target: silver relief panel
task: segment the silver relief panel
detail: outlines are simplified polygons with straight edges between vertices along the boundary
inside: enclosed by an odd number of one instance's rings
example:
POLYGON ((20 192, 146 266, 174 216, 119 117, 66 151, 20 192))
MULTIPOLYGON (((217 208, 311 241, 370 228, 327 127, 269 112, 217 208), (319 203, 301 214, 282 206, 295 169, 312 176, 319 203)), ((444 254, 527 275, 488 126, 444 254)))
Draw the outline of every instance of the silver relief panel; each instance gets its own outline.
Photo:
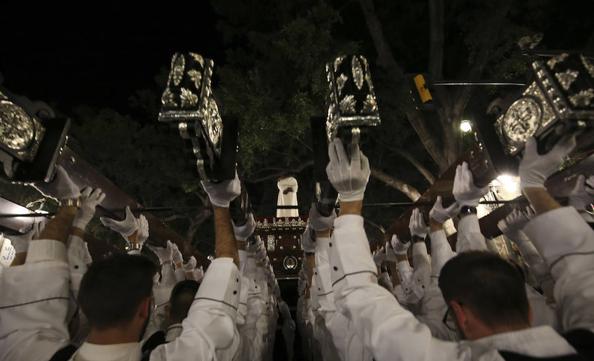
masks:
POLYGON ((363 55, 350 55, 348 56, 340 56, 326 64, 326 74, 328 85, 328 109, 326 125, 327 135, 330 140, 336 136, 339 128, 344 127, 364 127, 380 125, 379 111, 367 60, 363 55))

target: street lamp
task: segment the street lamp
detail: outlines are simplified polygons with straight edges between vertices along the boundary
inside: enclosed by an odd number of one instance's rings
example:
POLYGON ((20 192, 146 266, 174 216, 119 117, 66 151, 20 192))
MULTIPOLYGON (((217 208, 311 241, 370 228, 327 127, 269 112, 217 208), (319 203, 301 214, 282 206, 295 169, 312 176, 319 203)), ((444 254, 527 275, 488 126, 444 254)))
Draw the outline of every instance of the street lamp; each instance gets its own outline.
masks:
POLYGON ((497 177, 497 179, 503 188, 504 188, 506 192, 511 193, 516 193, 519 187, 518 181, 516 177, 506 174, 502 174, 497 177))
POLYGON ((464 133, 469 133, 472 129, 472 125, 470 120, 462 120, 460 123, 460 130, 464 133))

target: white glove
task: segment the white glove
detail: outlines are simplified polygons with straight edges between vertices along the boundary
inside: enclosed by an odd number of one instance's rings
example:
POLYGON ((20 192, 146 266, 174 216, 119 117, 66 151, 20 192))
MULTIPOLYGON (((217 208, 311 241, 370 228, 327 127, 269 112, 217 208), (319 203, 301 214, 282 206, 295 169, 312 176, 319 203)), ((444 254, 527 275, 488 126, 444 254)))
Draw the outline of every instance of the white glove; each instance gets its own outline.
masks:
POLYGON ((175 265, 183 264, 183 257, 181 252, 178 247, 176 243, 171 242, 172 256, 172 260, 175 265))
POLYGON ((198 282, 199 282, 203 279, 204 275, 204 271, 202 266, 199 267, 194 269, 193 271, 194 275, 194 279, 198 282))
POLYGON ((212 183, 208 181, 200 181, 205 191, 208 195, 211 202, 213 206, 224 208, 228 208, 232 200, 233 200, 241 194, 241 185, 238 176, 236 172, 235 178, 231 180, 227 180, 219 183, 212 183))
POLYGON ((183 264, 183 270, 186 272, 193 272, 196 267, 197 263, 197 261, 195 257, 193 256, 191 256, 187 263, 183 264))
POLYGON ((426 236, 429 230, 423 218, 423 214, 418 210, 420 209, 416 208, 412 212, 411 217, 409 223, 409 229, 412 236, 416 236, 424 239, 426 236))
POLYGON ((62 166, 58 165, 56 168, 56 175, 53 181, 49 183, 39 182, 32 185, 46 197, 55 198, 59 200, 70 199, 77 199, 80 195, 80 189, 72 180, 62 166))
POLYGON ((100 217, 101 223, 106 227, 120 234, 123 238, 127 240, 129 236, 133 235, 138 229, 138 223, 135 217, 129 207, 127 206, 125 211, 126 215, 125 219, 121 221, 117 221, 113 219, 106 217, 100 217))
POLYGON ((438 196, 432 208, 429 213, 429 217, 439 224, 443 224, 445 222, 449 219, 455 217, 459 213, 460 209, 460 205, 456 202, 452 203, 448 208, 444 208, 442 204, 442 197, 438 196))
POLYGON ((391 239, 390 243, 393 251, 396 255, 406 255, 409 247, 410 247, 411 242, 404 243, 400 242, 396 234, 394 234, 391 239))
POLYGON ((319 213, 315 204, 312 204, 309 214, 309 219, 308 217, 310 227, 315 231, 321 231, 328 230, 333 228, 333 224, 336 217, 336 214, 334 210, 332 212, 328 217, 324 217, 319 213))
POLYGON ((255 254, 257 261, 264 263, 267 258, 267 253, 265 248, 262 243, 260 245, 257 250, 256 255, 255 254))
POLYGON ((370 168, 368 159, 359 149, 358 145, 353 147, 351 153, 351 159, 348 158, 346 152, 340 139, 336 138, 329 146, 328 152, 330 161, 326 168, 326 172, 329 180, 339 194, 340 200, 344 202, 359 201, 363 199, 365 190, 370 174, 370 168))
POLYGON ((453 190, 452 192, 457 203, 461 206, 477 207, 480 199, 488 193, 489 187, 487 186, 483 188, 478 188, 474 185, 473 176, 466 162, 461 163, 463 164, 457 166, 454 181, 453 190))
POLYGON ((392 247, 389 241, 386 241, 385 245, 382 248, 382 250, 384 250, 385 257, 385 261, 388 262, 394 262, 394 263, 398 262, 398 258, 397 260, 396 255, 392 248, 392 247))
POLYGON ((544 155, 539 155, 537 149, 537 144, 535 139, 531 136, 526 143, 523 158, 519 166, 520 186, 522 190, 529 187, 544 188, 544 184, 547 178, 557 171, 562 163, 565 157, 572 151, 576 144, 575 135, 556 144, 551 151, 544 155))
POLYGON ((138 248, 141 249, 144 242, 148 239, 149 235, 149 224, 145 216, 141 214, 137 220, 136 219, 138 231, 136 242, 139 246, 138 248))
POLYGON ((313 232, 314 232, 310 225, 311 224, 308 224, 301 238, 301 244, 302 250, 306 253, 314 253, 315 251, 315 241, 313 232))
POLYGON ((246 241, 254 232, 256 228, 256 223, 254 217, 252 213, 250 213, 247 218, 247 220, 245 224, 241 226, 236 226, 233 223, 233 227, 236 240, 246 241))
POLYGON ((594 176, 591 176, 586 179, 584 175, 580 175, 578 178, 575 186, 568 196, 569 205, 570 205, 580 211, 586 210, 588 206, 594 202, 594 176))
POLYGON ((96 210, 96 206, 104 200, 106 195, 102 191, 100 188, 93 189, 89 187, 82 190, 80 198, 80 207, 74 220, 72 226, 84 230, 93 217, 96 210))
POLYGON ((517 209, 515 209, 504 218, 500 220, 497 224, 498 228, 505 234, 510 238, 515 241, 518 239, 518 233, 521 232, 524 227, 529 221, 531 217, 528 214, 517 209))
POLYGON ((259 235, 255 235, 257 236, 253 237, 253 241, 247 243, 247 251, 255 254, 259 248, 261 243, 263 245, 264 244, 260 236, 259 235))
POLYGON ((149 244, 148 247, 156 254, 159 259, 161 265, 172 262, 173 254, 173 247, 172 242, 168 240, 167 243, 166 247, 161 247, 153 246, 149 244))
POLYGON ((384 247, 382 247, 378 249, 373 256, 374 263, 376 264, 377 268, 380 268, 383 263, 386 259, 386 253, 384 249, 384 247))

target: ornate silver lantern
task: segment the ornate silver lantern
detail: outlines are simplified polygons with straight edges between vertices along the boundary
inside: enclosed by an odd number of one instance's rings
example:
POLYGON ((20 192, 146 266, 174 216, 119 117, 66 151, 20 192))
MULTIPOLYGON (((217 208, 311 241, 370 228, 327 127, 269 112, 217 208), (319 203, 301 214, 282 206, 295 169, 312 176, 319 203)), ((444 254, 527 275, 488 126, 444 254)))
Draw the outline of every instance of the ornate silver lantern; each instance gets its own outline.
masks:
POLYGON ((187 53, 175 53, 172 58, 170 72, 166 88, 161 99, 162 105, 158 121, 176 123, 181 137, 188 143, 189 147, 196 158, 196 166, 201 178, 213 181, 219 181, 233 178, 235 174, 235 156, 237 149, 237 124, 236 119, 229 117, 224 123, 220 115, 218 107, 213 95, 211 82, 214 64, 212 60, 205 58, 198 54, 191 52, 187 53))
POLYGON ((37 115, 50 115, 54 112, 42 102, 34 103, 23 97, 16 96, 0 86, 0 159, 3 164, 4 174, 9 180, 19 182, 50 181, 53 176, 55 163, 59 154, 65 143, 70 121, 66 119, 42 119, 37 115))
POLYGON ((513 102, 509 107, 496 121, 496 130, 504 147, 504 151, 509 155, 516 155, 523 149, 525 141, 532 136, 537 138, 540 152, 546 152, 551 149, 558 140, 566 134, 573 132, 591 133, 594 119, 594 62, 583 55, 563 53, 546 60, 538 60, 533 62, 531 66, 534 73, 534 81, 526 88, 521 97, 513 102))
POLYGON ((353 137, 353 141, 357 141, 361 127, 378 126, 380 122, 378 107, 367 60, 363 55, 344 55, 338 57, 332 62, 326 63, 326 72, 329 88, 328 110, 326 124, 327 135, 329 140, 333 139, 345 128, 353 137))

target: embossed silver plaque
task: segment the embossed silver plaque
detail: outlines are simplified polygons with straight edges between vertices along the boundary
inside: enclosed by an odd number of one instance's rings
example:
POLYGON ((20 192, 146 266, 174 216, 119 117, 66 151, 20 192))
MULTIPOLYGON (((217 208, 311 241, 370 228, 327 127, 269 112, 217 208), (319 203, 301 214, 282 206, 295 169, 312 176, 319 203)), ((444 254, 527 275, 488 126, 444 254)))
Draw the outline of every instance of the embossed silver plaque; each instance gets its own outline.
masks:
MULTIPOLYGON (((534 74, 534 80, 523 93, 521 98, 512 103, 507 110, 496 120, 496 130, 507 154, 514 155, 522 150, 525 142, 530 137, 534 135, 537 139, 551 137, 559 138, 566 132, 582 128, 592 128, 594 120, 594 73, 591 60, 583 55, 563 53, 546 60, 537 60, 532 63, 532 70, 534 74)), ((554 144, 552 138, 545 143, 554 144)))
POLYGON ((364 56, 358 55, 338 56, 333 62, 326 63, 326 72, 329 89, 328 108, 326 127, 329 140, 335 137, 339 128, 346 127, 356 128, 361 127, 375 126, 381 123, 375 94, 367 60, 364 56))

